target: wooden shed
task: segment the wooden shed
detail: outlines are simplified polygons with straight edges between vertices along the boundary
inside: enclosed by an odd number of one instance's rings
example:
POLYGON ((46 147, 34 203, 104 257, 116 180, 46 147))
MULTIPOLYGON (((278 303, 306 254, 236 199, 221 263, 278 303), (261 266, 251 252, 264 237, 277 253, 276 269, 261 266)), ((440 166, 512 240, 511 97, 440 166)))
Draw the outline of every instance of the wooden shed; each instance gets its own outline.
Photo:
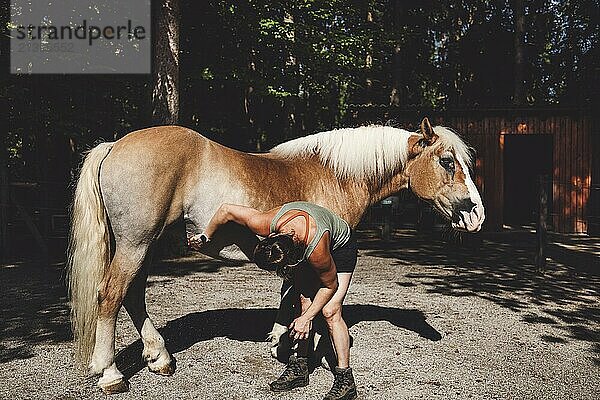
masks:
POLYGON ((536 209, 535 197, 538 191, 537 175, 548 175, 549 193, 551 197, 551 224, 554 231, 565 233, 587 233, 592 210, 590 206, 593 170, 593 135, 596 134, 592 117, 587 113, 578 110, 532 109, 528 110, 504 110, 460 114, 447 116, 444 121, 461 133, 477 150, 476 175, 477 182, 483 194, 488 216, 487 228, 495 230, 506 224, 526 224, 536 209))
POLYGON ((381 122, 390 119, 402 126, 414 127, 425 114, 436 124, 452 127, 478 151, 475 167, 476 182, 483 196, 487 216, 484 228, 489 231, 501 230, 504 225, 530 225, 536 218, 538 200, 539 176, 547 176, 551 218, 550 222, 552 230, 563 233, 598 233, 600 222, 600 136, 598 119, 590 110, 550 108, 451 110, 440 113, 420 110, 400 110, 387 107, 357 107, 354 117, 361 122, 381 122))

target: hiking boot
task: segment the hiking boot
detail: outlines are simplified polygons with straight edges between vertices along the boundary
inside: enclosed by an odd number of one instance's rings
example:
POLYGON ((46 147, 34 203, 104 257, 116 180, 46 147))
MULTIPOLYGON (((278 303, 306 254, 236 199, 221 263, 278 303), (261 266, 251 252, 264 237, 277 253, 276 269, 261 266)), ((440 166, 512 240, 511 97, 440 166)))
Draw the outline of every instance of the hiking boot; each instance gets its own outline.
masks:
POLYGON ((278 392, 288 391, 298 387, 308 386, 309 382, 309 374, 307 358, 296 357, 295 355, 291 355, 288 364, 280 377, 276 380, 270 383, 271 391, 278 392))
POLYGON ((354 400, 357 396, 356 386, 355 384, 351 368, 343 368, 335 367, 334 372, 334 381, 333 386, 329 392, 325 396, 323 400, 354 400))

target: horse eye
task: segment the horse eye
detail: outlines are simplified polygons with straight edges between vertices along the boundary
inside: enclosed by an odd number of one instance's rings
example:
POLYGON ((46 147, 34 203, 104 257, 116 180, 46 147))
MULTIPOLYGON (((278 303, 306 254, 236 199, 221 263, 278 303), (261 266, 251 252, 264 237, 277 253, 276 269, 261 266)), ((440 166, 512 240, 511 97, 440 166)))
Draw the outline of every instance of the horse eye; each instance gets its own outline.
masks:
POLYGON ((444 157, 442 158, 441 158, 439 162, 440 162, 441 166, 449 172, 453 174, 454 174, 455 170, 454 158, 450 157, 444 157))

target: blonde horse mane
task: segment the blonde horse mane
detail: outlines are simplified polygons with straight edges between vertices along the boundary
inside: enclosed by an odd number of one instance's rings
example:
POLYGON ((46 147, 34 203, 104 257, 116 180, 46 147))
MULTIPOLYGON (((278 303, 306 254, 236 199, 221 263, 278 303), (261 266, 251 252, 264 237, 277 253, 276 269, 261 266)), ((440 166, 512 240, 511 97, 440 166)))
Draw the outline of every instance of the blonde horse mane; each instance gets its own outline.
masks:
MULTIPOLYGON (((346 128, 323 132, 295 139, 281 144, 271 149, 271 153, 284 158, 308 157, 313 155, 319 157, 322 164, 331 168, 339 179, 353 178, 383 181, 395 175, 405 164, 408 158, 408 138, 416 133, 388 126, 371 125, 357 128, 346 128)), ((434 131, 440 138, 433 144, 434 148, 442 147, 447 150, 453 150, 470 168, 472 163, 472 151, 456 133, 448 128, 440 126, 435 126, 434 131)))
POLYGON ((279 156, 287 158, 305 157, 313 155, 318 156, 323 165, 330 167, 339 179, 356 178, 371 180, 384 180, 392 176, 400 170, 408 158, 407 140, 411 133, 405 130, 386 126, 366 126, 364 127, 339 129, 306 136, 283 143, 273 148, 271 152, 279 156))

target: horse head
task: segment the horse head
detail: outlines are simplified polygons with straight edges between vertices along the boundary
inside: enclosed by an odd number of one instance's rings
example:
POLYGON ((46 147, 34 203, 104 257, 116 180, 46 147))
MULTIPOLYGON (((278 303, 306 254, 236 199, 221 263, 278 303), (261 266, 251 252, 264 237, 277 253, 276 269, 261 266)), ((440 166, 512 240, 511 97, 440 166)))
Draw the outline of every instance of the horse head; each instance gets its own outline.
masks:
POLYGON ((411 135, 408 140, 408 159, 404 170, 404 174, 408 181, 408 187, 419 197, 433 204, 436 210, 443 216, 451 222, 453 228, 470 232, 476 232, 480 230, 485 218, 485 211, 481 197, 470 175, 469 168, 471 164, 472 156, 470 148, 452 131, 440 126, 432 127, 428 119, 424 118, 420 127, 420 133, 411 135))

